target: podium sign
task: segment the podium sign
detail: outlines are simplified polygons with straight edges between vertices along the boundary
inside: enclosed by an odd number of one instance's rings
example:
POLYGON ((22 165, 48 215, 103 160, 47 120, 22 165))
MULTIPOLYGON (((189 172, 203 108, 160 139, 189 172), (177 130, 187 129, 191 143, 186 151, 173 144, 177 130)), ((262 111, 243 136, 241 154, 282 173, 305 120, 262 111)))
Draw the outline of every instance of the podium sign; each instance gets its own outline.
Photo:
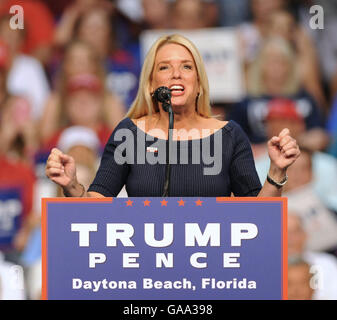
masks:
POLYGON ((76 199, 66 198, 47 199, 43 200, 42 228, 43 254, 43 299, 102 299, 125 300, 216 300, 239 299, 287 299, 286 198, 128 198, 76 199))

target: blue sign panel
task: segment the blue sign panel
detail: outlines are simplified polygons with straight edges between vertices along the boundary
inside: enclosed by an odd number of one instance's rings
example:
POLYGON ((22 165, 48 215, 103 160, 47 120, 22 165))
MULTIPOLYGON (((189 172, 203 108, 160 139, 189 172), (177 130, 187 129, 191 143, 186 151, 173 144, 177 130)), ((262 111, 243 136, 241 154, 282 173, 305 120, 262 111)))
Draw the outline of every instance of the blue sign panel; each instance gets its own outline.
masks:
POLYGON ((11 248, 12 244, 14 238, 20 228, 21 224, 21 220, 23 213, 21 190, 18 188, 11 187, 5 188, 1 187, 0 190, 0 248, 11 248))
POLYGON ((67 199, 58 199, 43 199, 43 297, 49 299, 175 300, 275 299, 286 299, 286 198, 139 198, 67 199))

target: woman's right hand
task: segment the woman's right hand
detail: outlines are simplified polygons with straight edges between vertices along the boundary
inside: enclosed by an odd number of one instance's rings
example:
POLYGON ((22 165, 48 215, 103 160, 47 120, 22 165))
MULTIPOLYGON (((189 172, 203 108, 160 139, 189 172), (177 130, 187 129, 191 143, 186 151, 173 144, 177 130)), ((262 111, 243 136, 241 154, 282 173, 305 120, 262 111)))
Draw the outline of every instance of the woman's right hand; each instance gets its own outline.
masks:
POLYGON ((47 177, 54 182, 59 185, 65 190, 69 190, 75 187, 77 183, 76 172, 76 167, 74 159, 70 156, 65 154, 57 148, 53 148, 47 160, 45 172, 47 177))

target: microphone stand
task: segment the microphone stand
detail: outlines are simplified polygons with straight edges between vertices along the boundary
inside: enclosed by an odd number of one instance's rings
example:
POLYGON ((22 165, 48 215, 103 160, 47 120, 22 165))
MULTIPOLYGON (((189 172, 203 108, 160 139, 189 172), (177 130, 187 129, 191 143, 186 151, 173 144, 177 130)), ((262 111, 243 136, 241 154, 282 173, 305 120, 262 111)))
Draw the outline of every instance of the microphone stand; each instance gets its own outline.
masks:
POLYGON ((170 150, 172 150, 173 136, 174 119, 174 115, 170 99, 168 101, 164 102, 163 103, 163 109, 167 112, 169 113, 169 118, 168 139, 168 150, 166 154, 166 159, 165 178, 164 189, 163 193, 163 197, 168 197, 169 195, 170 181, 170 173, 171 169, 170 164, 170 150))

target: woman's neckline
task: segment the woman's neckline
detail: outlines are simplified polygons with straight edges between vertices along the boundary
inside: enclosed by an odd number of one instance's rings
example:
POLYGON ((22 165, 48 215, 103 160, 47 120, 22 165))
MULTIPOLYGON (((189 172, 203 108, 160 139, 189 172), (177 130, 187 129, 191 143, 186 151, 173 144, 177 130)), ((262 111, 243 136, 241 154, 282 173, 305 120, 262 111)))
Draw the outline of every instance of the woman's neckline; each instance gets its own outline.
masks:
MULTIPOLYGON (((173 140, 174 142, 185 141, 193 141, 202 140, 208 138, 215 135, 215 133, 220 132, 224 129, 230 124, 231 120, 227 121, 226 122, 226 123, 221 127, 217 129, 213 132, 208 135, 204 136, 200 138, 190 139, 185 139, 173 140)), ((162 140, 166 140, 167 142, 167 139, 163 139, 158 136, 152 135, 147 132, 138 126, 137 125, 137 124, 133 121, 138 119, 130 119, 129 117, 125 118, 128 119, 134 127, 135 127, 146 135, 155 139, 162 140)), ((209 129, 204 129, 207 130, 211 130, 209 129)))

